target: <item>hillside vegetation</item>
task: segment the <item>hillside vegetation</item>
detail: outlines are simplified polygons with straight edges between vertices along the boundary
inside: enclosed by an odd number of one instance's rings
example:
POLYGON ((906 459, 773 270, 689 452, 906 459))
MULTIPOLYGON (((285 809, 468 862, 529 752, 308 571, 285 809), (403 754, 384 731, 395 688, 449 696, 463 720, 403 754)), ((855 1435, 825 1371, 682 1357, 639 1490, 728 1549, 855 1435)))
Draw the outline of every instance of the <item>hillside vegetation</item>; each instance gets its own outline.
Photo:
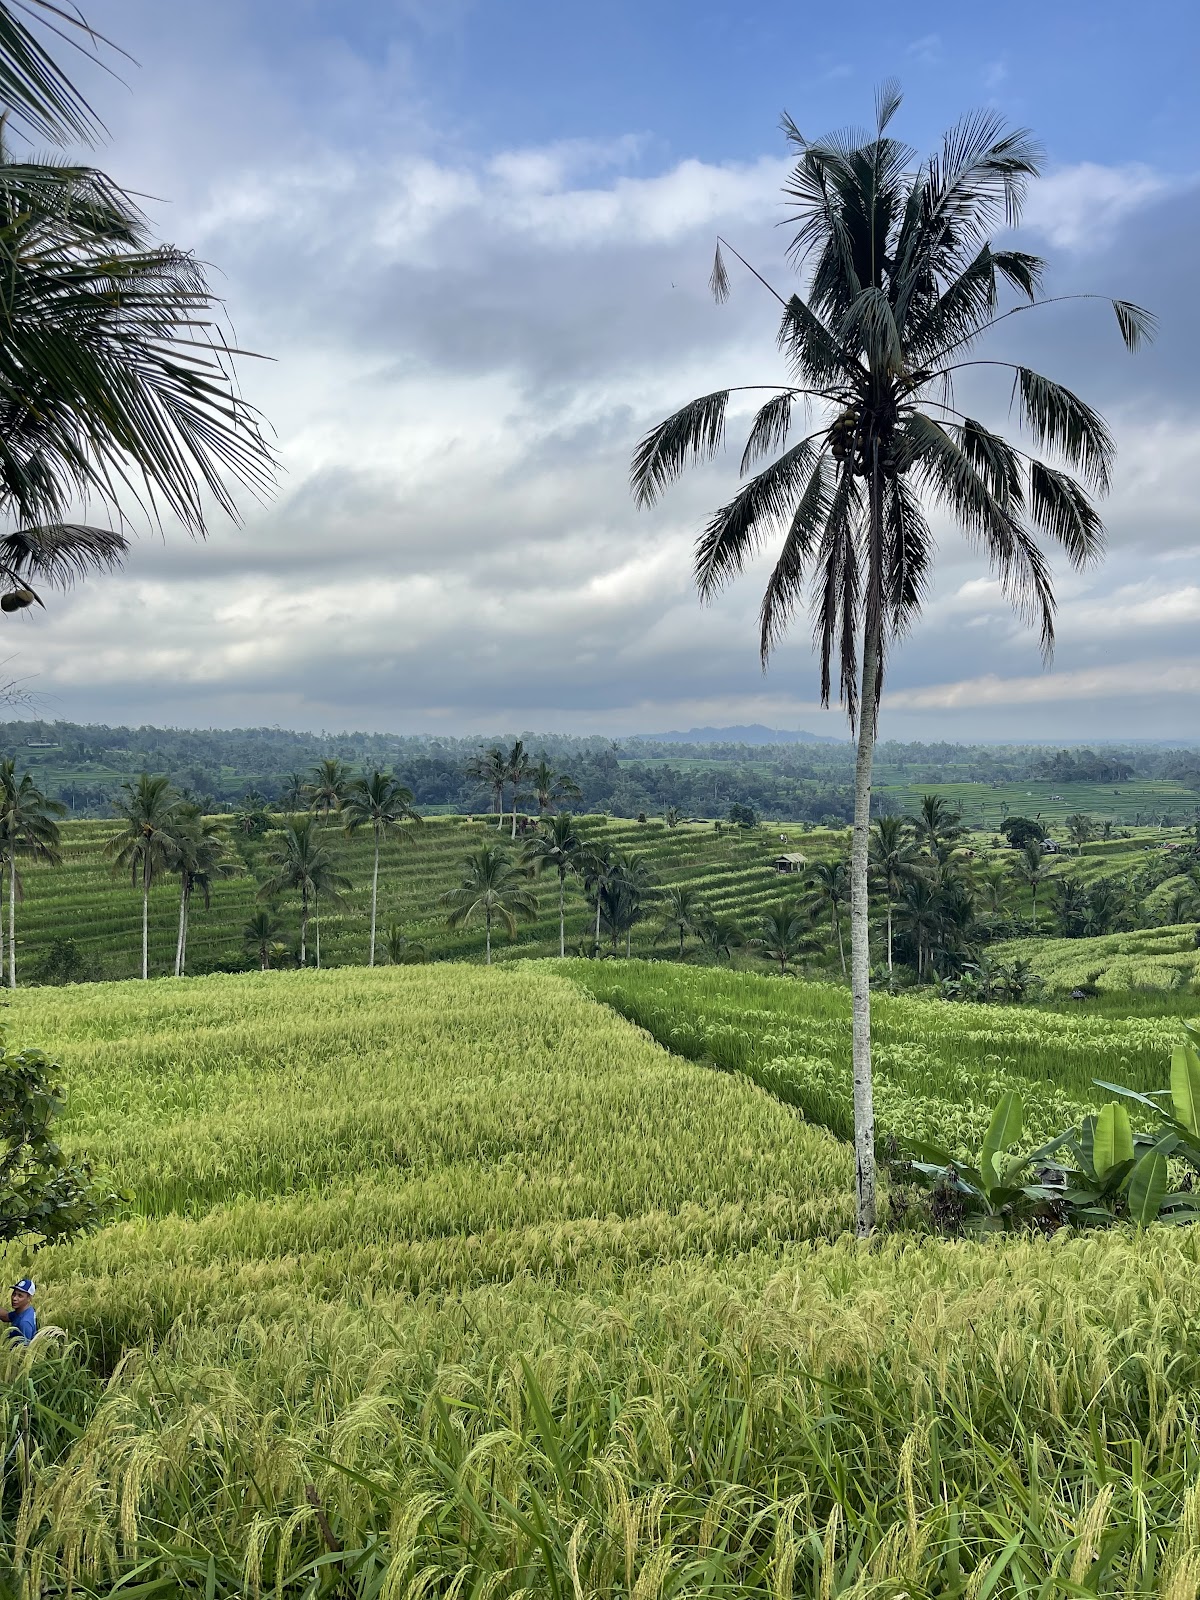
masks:
MULTIPOLYGON (((63 823, 63 865, 22 864, 26 895, 17 915, 21 972, 33 972, 54 938, 73 937, 98 977, 123 978, 139 970, 141 894, 113 873, 102 844, 115 830, 115 822, 96 819, 63 823)), ((781 846, 778 828, 745 830, 686 824, 670 829, 659 819, 644 823, 596 817, 580 819, 580 831, 617 849, 644 853, 660 886, 695 884, 712 910, 749 915, 797 883, 781 879, 770 864, 780 848, 801 849, 814 859, 834 853, 844 842, 840 834, 795 832, 795 841, 781 846)), ((428 819, 382 847, 378 921, 382 930, 394 921, 433 958, 483 957, 484 931, 478 924, 456 932, 448 929, 440 895, 459 881, 464 858, 483 844, 509 838, 493 821, 457 817, 428 819)), ((188 964, 193 972, 248 960, 242 930, 255 910, 264 849, 262 837, 247 840, 235 832, 230 835, 244 859, 242 876, 213 883, 210 909, 193 904, 188 964)), ((344 907, 319 912, 322 963, 329 965, 364 963, 367 958, 372 847, 368 829, 348 838, 334 819, 324 833, 338 871, 351 881, 344 907)), ((539 914, 534 922, 521 924, 515 944, 497 940, 495 956, 558 954, 557 878, 551 875, 538 882, 539 914)), ((179 892, 177 879, 164 876, 151 891, 151 973, 169 973, 174 959, 179 892)), ((567 879, 567 949, 575 949, 589 934, 591 918, 578 877, 567 879)), ((281 938, 295 940, 299 919, 298 902, 286 896, 280 902, 281 938)), ((652 917, 633 930, 634 950, 653 951, 657 920, 652 917)))
MULTIPOLYGON (((72 1100, 67 1138, 127 1189, 126 1215, 93 1239, 45 1250, 36 1262, 42 1318, 69 1330, 0 1354, 6 1482, 0 1513, 4 1550, 34 1592, 235 1596, 671 1595, 995 1594, 1070 1593, 1193 1595, 1200 1530, 1191 1409, 1181 1401, 1200 1381, 1192 1308, 1200 1291, 1200 1253, 1192 1230, 975 1244, 899 1236, 865 1249, 846 1238, 852 1179, 849 1150, 743 1077, 683 1062, 554 974, 525 965, 271 974, 17 993, 12 1024, 62 1057, 72 1100)), ((770 990, 795 997, 799 985, 745 979, 762 1013, 770 990)))
POLYGON ((1197 942, 1198 928, 1194 922, 1181 925, 1156 927, 1092 938, 1014 940, 996 946, 997 960, 1025 959, 1032 963, 1051 991, 1065 994, 1077 988, 1094 988, 1106 994, 1143 990, 1175 990, 1200 983, 1200 947, 1197 942))

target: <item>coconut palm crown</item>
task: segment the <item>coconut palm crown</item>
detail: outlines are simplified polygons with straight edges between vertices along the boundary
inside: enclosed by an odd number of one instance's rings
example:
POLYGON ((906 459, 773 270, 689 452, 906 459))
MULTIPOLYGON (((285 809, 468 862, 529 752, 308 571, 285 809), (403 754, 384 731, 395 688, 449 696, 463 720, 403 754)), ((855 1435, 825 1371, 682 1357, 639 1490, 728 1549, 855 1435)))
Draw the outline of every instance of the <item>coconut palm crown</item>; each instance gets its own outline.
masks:
MULTIPOLYGON (((1054 598, 1045 542, 1080 568, 1100 554, 1104 533, 1093 499, 1108 489, 1115 455, 1112 437, 1102 418, 1070 390, 1021 363, 975 356, 977 343, 998 324, 1044 304, 1042 259, 992 242, 996 229, 1017 224, 1027 183, 1038 174, 1040 152, 1027 130, 1009 130, 992 111, 970 114, 945 135, 940 151, 924 161, 888 132, 901 101, 890 83, 879 92, 875 130, 807 140, 787 116, 783 126, 797 158, 784 187, 795 228, 788 259, 806 275, 805 292, 783 296, 779 341, 792 381, 774 385, 754 418, 741 460, 744 486, 712 516, 696 541, 695 578, 702 598, 711 598, 775 534, 780 540, 759 613, 759 645, 764 666, 806 597, 811 601, 823 703, 837 693, 858 735, 852 869, 853 1022, 858 1230, 869 1233, 875 1218, 874 1112, 871 1093, 867 862, 871 770, 878 709, 888 652, 917 618, 928 589, 934 549, 927 509, 942 509, 986 556, 1007 597, 1038 629, 1047 658, 1054 641, 1054 598), (1005 376, 1033 450, 1020 449, 956 405, 955 376, 968 370, 1005 376), (804 418, 806 430, 791 443, 793 423, 804 418)), ((692 463, 713 457, 723 442, 732 389, 697 398, 646 434, 633 457, 632 487, 639 504, 650 504, 692 463)), ((1119 331, 1131 351, 1150 336, 1154 319, 1138 305, 1113 300, 1119 331)), ((711 282, 718 301, 730 292, 720 241, 711 282)))

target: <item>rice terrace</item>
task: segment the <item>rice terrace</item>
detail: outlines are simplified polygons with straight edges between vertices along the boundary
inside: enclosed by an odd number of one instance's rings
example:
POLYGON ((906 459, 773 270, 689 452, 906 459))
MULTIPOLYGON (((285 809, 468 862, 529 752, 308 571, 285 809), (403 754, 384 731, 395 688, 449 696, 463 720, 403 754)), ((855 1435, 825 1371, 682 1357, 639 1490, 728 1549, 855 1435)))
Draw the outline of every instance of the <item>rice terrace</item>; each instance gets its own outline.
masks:
POLYGON ((0 1600, 1200 1600, 1200 698, 1194 253, 1196 16, 1162 0, 1135 32, 1114 2, 913 20, 870 0, 853 19, 764 0, 590 6, 216 0, 198 13, 131 0, 0 0, 0 966, 0 1600))

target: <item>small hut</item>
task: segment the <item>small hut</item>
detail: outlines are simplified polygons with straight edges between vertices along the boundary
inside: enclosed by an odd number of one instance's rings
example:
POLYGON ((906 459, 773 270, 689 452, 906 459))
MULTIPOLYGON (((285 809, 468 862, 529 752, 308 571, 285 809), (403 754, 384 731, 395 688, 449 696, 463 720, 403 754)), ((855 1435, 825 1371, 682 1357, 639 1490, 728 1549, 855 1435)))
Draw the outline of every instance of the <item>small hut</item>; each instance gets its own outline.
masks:
POLYGON ((797 873, 803 871, 806 865, 806 857, 801 853, 795 852, 781 854, 774 859, 774 867, 777 872, 784 873, 797 873))

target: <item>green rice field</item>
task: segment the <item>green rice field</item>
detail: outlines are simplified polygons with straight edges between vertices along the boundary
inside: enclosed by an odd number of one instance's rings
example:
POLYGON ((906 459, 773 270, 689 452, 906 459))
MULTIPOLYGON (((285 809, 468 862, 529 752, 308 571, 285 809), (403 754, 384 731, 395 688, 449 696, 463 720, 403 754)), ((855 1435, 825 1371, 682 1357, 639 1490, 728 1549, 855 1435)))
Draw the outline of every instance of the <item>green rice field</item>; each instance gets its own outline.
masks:
MULTIPOLYGON (((837 1057, 838 998, 796 982, 614 963, 603 974, 646 1007, 746 1033, 742 1055, 722 1072, 667 1049, 551 963, 255 974, 17 992, 8 1014, 14 1042, 41 1042, 61 1060, 71 1103, 64 1138, 126 1192, 117 1217, 95 1237, 42 1251, 35 1264, 43 1331, 30 1348, 0 1351, 0 1551, 7 1590, 19 1595, 268 1597, 755 1597, 1072 1595, 1194 1597, 1200 1580, 1199 1236, 1187 1229, 962 1243, 901 1231, 864 1246, 847 1236, 853 1180, 849 1148, 764 1085, 765 1034, 837 1057)), ((1031 1013, 1023 1036, 981 1038, 984 1019, 902 998, 880 1012, 900 1091, 919 1100, 924 1068, 899 1053, 923 1044, 929 1063, 955 1055, 939 1015, 962 1017, 970 1044, 957 1058, 983 1094, 992 1054, 1077 1096, 1088 1051, 1148 1079, 1170 1027, 1094 1027, 1084 1035, 1031 1013)), ((10 1246, 10 1275, 31 1264, 10 1246)))

